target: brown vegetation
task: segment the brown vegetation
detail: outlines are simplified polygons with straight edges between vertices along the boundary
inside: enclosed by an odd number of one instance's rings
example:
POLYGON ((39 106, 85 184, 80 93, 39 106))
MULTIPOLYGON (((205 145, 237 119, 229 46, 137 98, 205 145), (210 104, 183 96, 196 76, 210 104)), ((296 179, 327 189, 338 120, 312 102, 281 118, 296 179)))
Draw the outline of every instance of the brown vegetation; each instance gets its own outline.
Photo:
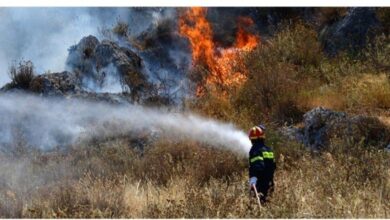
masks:
MULTIPOLYGON (((225 100, 224 106, 230 106, 223 109, 225 115, 238 115, 234 118, 239 120, 230 119, 238 122, 243 118, 249 117, 249 121, 264 121, 280 123, 295 123, 299 122, 303 113, 317 106, 322 106, 341 111, 345 111, 352 114, 371 114, 378 117, 389 108, 389 81, 387 68, 390 64, 388 58, 388 46, 389 36, 380 36, 362 52, 362 56, 352 57, 347 54, 343 53, 334 58, 330 58, 323 54, 316 35, 312 28, 300 23, 285 27, 276 36, 260 46, 254 51, 243 55, 245 62, 245 67, 248 71, 247 81, 236 91, 230 91, 228 98, 220 97, 225 100), (225 112, 230 108, 232 112, 225 112)), ((200 107, 209 105, 205 100, 199 99, 200 107)), ((208 97, 218 97, 218 91, 208 95, 208 97)), ((210 99, 213 104, 221 101, 210 99)), ((214 111, 221 111, 217 107, 214 111)))
MULTIPOLYGON (((390 85, 384 69, 372 64, 372 59, 388 66, 388 45, 369 48, 362 58, 352 58, 347 54, 341 54, 337 57, 329 58, 323 55, 316 34, 310 27, 299 23, 281 30, 276 36, 253 51, 242 55, 248 72, 248 80, 237 90, 225 90, 228 96, 222 96, 216 91, 209 92, 197 100, 186 100, 185 107, 209 117, 232 122, 245 129, 257 122, 266 122, 269 127, 266 142, 274 148, 277 160, 276 189, 269 203, 261 209, 248 196, 247 159, 226 150, 217 149, 190 141, 161 138, 141 152, 123 138, 90 144, 78 144, 66 152, 45 152, 21 150, 11 157, 0 155, 1 176, 21 184, 11 185, 1 182, 0 193, 0 217, 84 217, 104 217, 195 218, 199 217, 222 218, 301 218, 305 217, 338 218, 389 218, 390 208, 390 155, 383 150, 361 144, 350 144, 348 140, 332 139, 330 147, 323 152, 314 154, 295 142, 284 140, 274 129, 277 124, 298 122, 305 111, 317 106, 323 106, 351 113, 362 113, 379 116, 390 107, 390 85), (26 167, 23 173, 18 172, 17 167, 26 167)), ((378 46, 388 41, 389 36, 383 36, 377 39, 378 46)))
MULTIPOLYGON (((364 146, 349 146, 347 142, 338 139, 334 139, 330 149, 320 154, 314 155, 297 145, 271 136, 270 139, 277 153, 278 168, 276 174, 276 189, 269 204, 259 210, 255 201, 249 199, 248 194, 246 159, 227 151, 214 149, 194 143, 162 140, 150 147, 142 154, 132 149, 125 140, 108 141, 95 146, 77 146, 69 153, 55 153, 51 154, 35 152, 34 159, 30 159, 27 171, 23 173, 20 180, 29 179, 31 185, 29 189, 16 188, 17 185, 0 188, 0 209, 1 217, 84 217, 143 217, 156 218, 239 217, 264 217, 268 218, 305 217, 387 217, 390 210, 390 187, 389 154, 364 146), (32 186, 39 176, 41 181, 40 185, 32 186), (60 167, 68 169, 64 174, 60 167)), ((5 159, 9 165, 20 166, 19 162, 5 159)), ((28 156, 21 154, 21 158, 28 156)))
POLYGON ((10 67, 9 74, 10 79, 11 77, 12 83, 11 81, 12 87, 13 87, 21 89, 28 89, 30 85, 30 83, 34 77, 34 69, 33 65, 31 61, 20 61, 18 65, 13 65, 10 67))

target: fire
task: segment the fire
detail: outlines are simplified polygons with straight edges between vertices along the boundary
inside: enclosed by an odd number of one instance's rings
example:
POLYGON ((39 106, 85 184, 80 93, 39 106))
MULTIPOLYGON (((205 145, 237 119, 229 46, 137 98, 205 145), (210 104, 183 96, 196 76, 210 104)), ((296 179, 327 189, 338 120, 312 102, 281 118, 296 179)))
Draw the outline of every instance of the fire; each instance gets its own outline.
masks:
POLYGON ((199 96, 203 95, 206 87, 214 87, 227 88, 239 85, 246 80, 245 70, 237 71, 233 68, 240 64, 239 57, 240 53, 253 50, 258 44, 260 40, 258 36, 252 34, 246 31, 245 27, 253 25, 253 22, 250 18, 242 17, 238 19, 238 30, 236 36, 235 44, 230 48, 217 48, 213 40, 213 32, 210 24, 206 18, 207 9, 205 8, 194 7, 187 10, 179 21, 179 30, 181 35, 188 38, 192 51, 192 57, 193 65, 202 64, 208 69, 209 73, 204 80, 197 87, 197 95, 199 96))
POLYGON ((251 26, 254 24, 253 20, 247 17, 240 17, 239 20, 238 31, 236 37, 235 47, 244 50, 248 51, 252 50, 257 46, 259 41, 259 37, 255 35, 249 33, 245 31, 244 27, 251 26))

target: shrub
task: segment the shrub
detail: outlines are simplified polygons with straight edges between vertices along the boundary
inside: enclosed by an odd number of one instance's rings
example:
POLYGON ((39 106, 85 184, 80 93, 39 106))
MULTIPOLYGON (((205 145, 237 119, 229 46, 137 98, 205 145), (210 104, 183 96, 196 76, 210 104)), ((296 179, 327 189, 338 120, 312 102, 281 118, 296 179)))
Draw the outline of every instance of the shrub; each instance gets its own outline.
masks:
POLYGON ((30 83, 34 77, 34 67, 32 62, 30 61, 22 61, 17 65, 12 65, 10 68, 9 73, 9 77, 10 77, 12 81, 13 87, 23 89, 28 89, 30 85, 30 83))
POLYGON ((287 115, 283 115, 283 110, 276 113, 278 108, 280 110, 286 103, 295 106, 295 99, 294 95, 298 92, 300 86, 297 79, 298 73, 292 64, 279 62, 279 58, 272 51, 272 47, 262 46, 247 56, 246 65, 248 68, 248 80, 244 83, 239 91, 234 98, 234 106, 240 110, 247 109, 251 114, 251 120, 255 122, 260 122, 270 117, 274 120, 281 122, 289 116, 287 115))
POLYGON ((281 62, 293 64, 293 65, 308 66, 312 65, 316 66, 320 63, 324 56, 322 51, 321 46, 318 40, 316 31, 312 28, 306 25, 301 22, 296 22, 298 23, 292 25, 288 25, 284 24, 279 26, 279 31, 276 35, 270 42, 270 49, 277 60, 281 62))
MULTIPOLYGON (((205 88, 205 94, 199 99, 194 101, 195 105, 190 105, 191 108, 198 112, 223 120, 234 121, 240 125, 245 126, 262 121, 274 121, 281 124, 286 123, 295 123, 301 120, 304 111, 308 110, 305 105, 301 105, 299 96, 302 92, 317 87, 322 83, 322 79, 317 79, 323 74, 320 70, 322 63, 327 60, 321 51, 315 30, 301 22, 291 25, 283 24, 279 26, 279 31, 275 36, 259 45, 256 49, 250 52, 241 54, 238 58, 237 63, 240 64, 235 66, 237 72, 245 73, 247 80, 242 84, 236 88, 219 88, 211 89, 205 88)), ((190 80, 196 85, 202 82, 209 72, 199 64, 190 74, 190 80)))
POLYGON ((233 99, 234 107, 242 111, 252 112, 250 120, 260 122, 258 121, 270 120, 282 124, 286 122, 293 123, 300 121, 304 111, 299 102, 299 98, 300 92, 317 86, 320 81, 316 79, 320 74, 318 68, 325 59, 318 41, 316 32, 311 28, 303 24, 301 21, 293 25, 280 25, 280 30, 275 36, 245 56, 244 61, 248 75, 248 79, 237 93, 233 95, 233 99))
POLYGON ((364 59, 366 59, 367 64, 372 67, 374 71, 379 72, 385 72, 389 73, 390 71, 390 35, 385 35, 383 34, 378 36, 369 44, 367 46, 363 51, 364 55, 364 59))

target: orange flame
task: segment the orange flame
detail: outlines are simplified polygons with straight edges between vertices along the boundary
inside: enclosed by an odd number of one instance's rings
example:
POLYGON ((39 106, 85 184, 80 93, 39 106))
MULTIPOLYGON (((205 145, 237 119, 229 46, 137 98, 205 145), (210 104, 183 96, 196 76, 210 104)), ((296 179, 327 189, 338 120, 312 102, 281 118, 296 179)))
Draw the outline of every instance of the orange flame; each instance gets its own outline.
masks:
POLYGON ((192 57, 193 65, 202 64, 211 72, 206 77, 204 81, 197 86, 197 96, 200 96, 204 94, 205 87, 211 87, 209 86, 226 88, 239 85, 246 80, 245 71, 241 72, 234 70, 234 67, 238 65, 239 60, 238 57, 241 52, 250 51, 254 49, 259 44, 259 37, 246 31, 245 27, 253 25, 253 22, 250 18, 244 17, 239 18, 238 22, 238 30, 235 43, 232 48, 216 48, 213 39, 213 32, 210 24, 206 18, 207 9, 205 8, 194 7, 186 11, 179 21, 179 30, 181 35, 188 38, 192 51, 192 57))
POLYGON ((253 50, 257 46, 259 41, 259 37, 255 35, 248 33, 244 28, 244 27, 248 27, 253 25, 254 24, 253 20, 248 17, 240 17, 239 20, 238 27, 238 31, 236 37, 235 47, 248 51, 253 50))

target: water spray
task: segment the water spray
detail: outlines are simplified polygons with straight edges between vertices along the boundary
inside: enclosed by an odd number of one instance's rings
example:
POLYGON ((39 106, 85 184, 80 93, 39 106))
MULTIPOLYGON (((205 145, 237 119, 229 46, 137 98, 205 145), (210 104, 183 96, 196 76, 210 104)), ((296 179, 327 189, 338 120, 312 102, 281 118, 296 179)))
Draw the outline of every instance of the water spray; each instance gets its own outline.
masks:
POLYGON ((192 114, 180 112, 176 113, 160 108, 147 108, 142 106, 129 104, 116 105, 71 99, 46 98, 25 94, 1 94, 0 100, 0 146, 6 146, 14 143, 18 138, 13 133, 17 129, 29 145, 45 150, 49 150, 59 146, 71 145, 81 140, 105 135, 111 136, 124 135, 134 132, 151 130, 157 130, 174 138, 188 138, 210 146, 229 149, 238 153, 247 154, 251 145, 247 135, 232 124, 224 123, 192 114))

